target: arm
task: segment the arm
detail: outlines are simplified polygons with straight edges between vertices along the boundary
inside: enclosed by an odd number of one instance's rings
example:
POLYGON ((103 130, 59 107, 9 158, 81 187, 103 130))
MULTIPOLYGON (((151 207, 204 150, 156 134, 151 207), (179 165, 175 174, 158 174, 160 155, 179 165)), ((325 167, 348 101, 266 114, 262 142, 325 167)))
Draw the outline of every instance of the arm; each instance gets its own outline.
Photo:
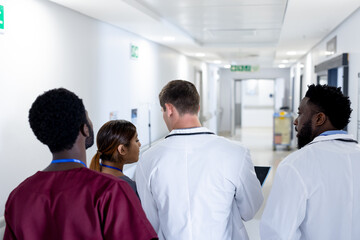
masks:
POLYGON ((8 240, 17 239, 14 234, 12 230, 8 224, 6 224, 5 229, 4 237, 3 238, 4 240, 8 240))
POLYGON ((157 239, 157 236, 146 216, 136 195, 130 186, 124 181, 119 181, 110 188, 108 190, 102 202, 100 209, 100 214, 102 215, 103 223, 103 231, 104 239, 118 239, 141 240, 157 239))
POLYGON ((263 201, 263 197, 260 183, 256 176, 253 164, 251 160, 250 155, 247 149, 244 155, 244 161, 239 174, 240 180, 236 190, 235 199, 236 204, 238 208, 242 219, 245 221, 251 220, 259 209, 263 201))
POLYGON ((159 233, 160 227, 160 219, 159 219, 157 207, 151 191, 150 176, 146 177, 144 173, 142 167, 144 167, 140 164, 138 164, 136 170, 135 175, 135 179, 137 186, 137 190, 140 197, 141 203, 146 215, 156 232, 159 233))
POLYGON ((7 202, 6 201, 4 217, 5 219, 5 230, 3 238, 4 240, 8 240, 17 239, 10 225, 10 217, 7 210, 8 208, 10 196, 7 202))
POLYGON ((291 166, 287 165, 280 165, 277 171, 270 195, 267 202, 260 224, 260 231, 261 239, 278 239, 295 240, 300 239, 301 233, 299 228, 305 217, 306 211, 307 191, 304 183, 297 170, 291 166))

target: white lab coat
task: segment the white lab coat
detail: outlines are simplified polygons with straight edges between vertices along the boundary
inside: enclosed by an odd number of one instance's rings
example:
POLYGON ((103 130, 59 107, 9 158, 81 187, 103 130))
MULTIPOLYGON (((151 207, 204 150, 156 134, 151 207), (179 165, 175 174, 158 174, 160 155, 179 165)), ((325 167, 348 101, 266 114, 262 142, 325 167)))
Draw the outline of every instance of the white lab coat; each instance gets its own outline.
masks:
POLYGON ((255 174, 254 169, 248 150, 238 144, 213 134, 202 134, 211 132, 207 129, 200 126, 200 128, 181 129, 174 130, 168 135, 179 134, 167 138, 144 153, 137 166, 135 176, 138 191, 144 211, 161 239, 178 240, 206 240, 249 239, 242 221, 252 219, 262 204, 263 198, 260 184, 255 174), (196 135, 184 135, 182 134, 195 134, 196 135))
POLYGON ((312 142, 301 149, 289 155, 278 167, 272 189, 260 223, 260 231, 261 239, 266 240, 270 239, 283 240, 311 239, 320 240, 351 240, 360 239, 360 147, 354 142, 346 142, 353 139, 349 134, 337 134, 326 136, 318 136, 312 142))

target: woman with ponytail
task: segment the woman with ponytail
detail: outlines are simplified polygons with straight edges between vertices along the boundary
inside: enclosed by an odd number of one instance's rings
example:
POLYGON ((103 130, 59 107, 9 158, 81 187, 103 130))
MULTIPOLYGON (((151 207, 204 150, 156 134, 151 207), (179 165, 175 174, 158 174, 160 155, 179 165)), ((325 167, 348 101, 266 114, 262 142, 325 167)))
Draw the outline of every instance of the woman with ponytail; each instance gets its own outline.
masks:
POLYGON ((138 139, 136 128, 132 123, 125 120, 112 120, 103 125, 98 132, 96 141, 98 150, 92 159, 89 168, 96 171, 112 175, 128 182, 137 195, 136 185, 135 182, 125 175, 123 173, 123 166, 126 164, 137 162, 139 158, 139 150, 141 145, 138 139))

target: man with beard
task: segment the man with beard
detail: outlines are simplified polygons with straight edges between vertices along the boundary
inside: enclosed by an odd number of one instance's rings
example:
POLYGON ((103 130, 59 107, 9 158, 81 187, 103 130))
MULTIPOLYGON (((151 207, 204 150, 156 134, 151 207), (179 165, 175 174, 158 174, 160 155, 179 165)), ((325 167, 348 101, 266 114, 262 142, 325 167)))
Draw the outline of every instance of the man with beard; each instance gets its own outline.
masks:
POLYGON ((49 166, 23 181, 10 195, 5 206, 5 214, 6 226, 4 239, 23 239, 27 240, 52 239, 64 239, 68 240, 83 239, 150 239, 156 238, 156 234, 148 221, 137 197, 127 182, 90 170, 86 166, 86 149, 93 145, 94 139, 92 124, 88 116, 81 99, 71 92, 62 88, 48 91, 38 97, 33 104, 29 112, 29 123, 38 140, 48 146, 52 155, 52 160, 49 166))
POLYGON ((351 239, 360 239, 360 174, 360 149, 355 139, 344 130, 349 122, 351 111, 349 98, 343 95, 340 88, 332 87, 325 85, 310 85, 306 94, 300 104, 297 117, 294 122, 297 132, 299 150, 289 155, 278 167, 272 189, 263 214, 260 225, 261 239, 324 239, 328 240, 351 239))

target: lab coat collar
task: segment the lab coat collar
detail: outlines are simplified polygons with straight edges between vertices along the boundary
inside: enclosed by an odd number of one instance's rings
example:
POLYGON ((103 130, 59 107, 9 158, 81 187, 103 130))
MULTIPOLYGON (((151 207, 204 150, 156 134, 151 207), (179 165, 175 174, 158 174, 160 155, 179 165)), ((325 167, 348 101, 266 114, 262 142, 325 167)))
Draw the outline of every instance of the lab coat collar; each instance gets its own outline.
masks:
POLYGON ((206 134, 214 134, 214 132, 213 132, 208 129, 204 127, 194 127, 194 128, 176 129, 172 130, 165 138, 172 137, 170 136, 188 135, 206 134))
POLYGON ((331 134, 333 135, 321 136, 322 135, 317 136, 312 142, 308 143, 311 144, 318 142, 333 140, 337 140, 349 142, 358 142, 353 137, 351 134, 331 134))

